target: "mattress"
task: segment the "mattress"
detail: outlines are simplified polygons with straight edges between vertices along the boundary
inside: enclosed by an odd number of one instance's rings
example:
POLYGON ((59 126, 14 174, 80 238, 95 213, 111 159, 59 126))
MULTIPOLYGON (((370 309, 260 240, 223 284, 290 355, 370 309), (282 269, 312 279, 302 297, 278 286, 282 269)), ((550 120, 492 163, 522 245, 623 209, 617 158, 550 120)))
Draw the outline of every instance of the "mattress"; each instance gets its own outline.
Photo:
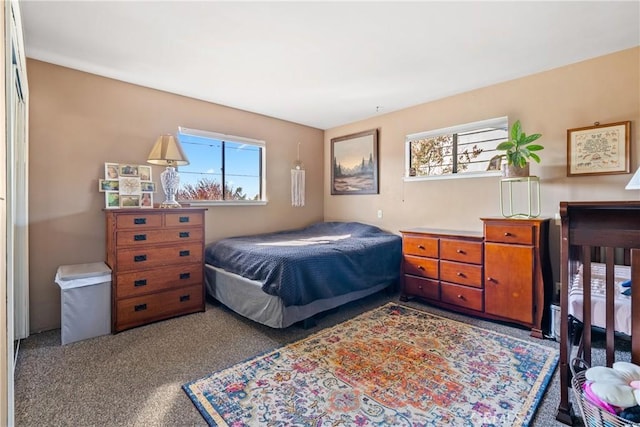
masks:
POLYGON ((205 249, 205 263, 261 283, 263 292, 280 298, 288 306, 303 306, 318 300, 326 299, 396 281, 400 275, 402 252, 402 242, 400 236, 384 231, 377 227, 355 222, 322 222, 300 229, 255 235, 226 238, 208 245, 205 249))
MULTIPOLYGON (((631 336, 631 297, 621 294, 626 288, 620 285, 623 282, 630 279, 631 275, 631 270, 629 266, 615 265, 614 272, 615 293, 614 306, 614 329, 617 332, 631 336)), ((591 310, 592 326, 596 326, 604 329, 606 326, 606 265, 602 263, 591 263, 591 310)), ((583 278, 583 265, 580 265, 578 271, 572 278, 570 286, 568 311, 570 315, 583 322, 583 303, 584 299, 583 278)))

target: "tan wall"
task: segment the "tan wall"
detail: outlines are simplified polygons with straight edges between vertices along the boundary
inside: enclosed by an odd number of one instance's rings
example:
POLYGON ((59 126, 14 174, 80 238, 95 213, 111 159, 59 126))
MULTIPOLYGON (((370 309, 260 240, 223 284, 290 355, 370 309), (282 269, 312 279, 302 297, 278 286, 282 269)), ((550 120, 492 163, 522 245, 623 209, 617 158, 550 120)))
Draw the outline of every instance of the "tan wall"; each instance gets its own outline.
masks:
MULTIPOLYGON (((206 216, 206 242, 228 236, 298 227, 323 219, 323 131, 309 127, 121 82, 30 59, 27 66, 30 89, 30 317, 32 333, 60 327, 60 291, 53 281, 58 265, 100 261, 105 259, 105 242, 104 197, 98 190, 98 179, 104 177, 104 162, 114 162, 144 164, 155 139, 163 133, 175 133, 178 126, 182 126, 265 140, 267 145, 267 205, 209 207, 206 216), (306 170, 306 207, 291 208, 290 193, 290 170, 295 160, 298 142, 301 142, 300 155, 306 170)), ((159 190, 155 196, 157 202, 164 200, 158 177, 163 168, 154 166, 154 179, 159 190)))
MULTIPOLYGON (((420 105, 325 131, 325 185, 324 212, 325 220, 358 220, 377 225, 394 232, 409 227, 418 226, 482 231, 481 216, 501 216, 499 177, 403 182, 404 164, 404 141, 407 134, 452 126, 507 115, 511 123, 519 118, 526 133, 543 133, 539 142, 546 147, 540 154, 543 162, 531 164, 531 173, 541 178, 542 215, 553 218, 561 200, 638 200, 640 192, 623 190, 631 174, 571 177, 566 176, 567 129, 627 120, 632 120, 632 172, 640 165, 640 150, 637 144, 638 127, 640 122, 640 47, 594 59, 420 105), (373 128, 379 128, 380 195, 330 195, 330 139, 373 128), (376 215, 378 209, 383 209, 383 217, 380 221, 376 215)), ((559 276, 559 229, 553 226, 550 234, 552 259, 556 281, 559 276)))

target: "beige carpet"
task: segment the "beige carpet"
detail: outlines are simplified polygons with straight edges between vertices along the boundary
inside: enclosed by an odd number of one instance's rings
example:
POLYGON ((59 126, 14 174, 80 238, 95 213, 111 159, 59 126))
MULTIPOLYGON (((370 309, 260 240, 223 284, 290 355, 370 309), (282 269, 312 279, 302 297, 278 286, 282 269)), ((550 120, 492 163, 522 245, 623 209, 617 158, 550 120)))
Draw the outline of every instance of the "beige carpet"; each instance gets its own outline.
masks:
MULTIPOLYGON (((181 388, 183 384, 303 337, 390 301, 397 301, 397 297, 380 293, 349 304, 319 319, 316 327, 306 330, 294 325, 284 330, 272 329, 247 320, 219 305, 207 305, 207 312, 180 317, 127 331, 61 346, 59 330, 32 335, 21 343, 15 377, 16 426, 186 426, 207 425, 181 388)), ((557 348, 556 341, 530 339, 528 331, 441 311, 413 301, 410 306, 557 348)), ((534 426, 562 426, 554 419, 559 397, 557 371, 533 421, 534 426)))

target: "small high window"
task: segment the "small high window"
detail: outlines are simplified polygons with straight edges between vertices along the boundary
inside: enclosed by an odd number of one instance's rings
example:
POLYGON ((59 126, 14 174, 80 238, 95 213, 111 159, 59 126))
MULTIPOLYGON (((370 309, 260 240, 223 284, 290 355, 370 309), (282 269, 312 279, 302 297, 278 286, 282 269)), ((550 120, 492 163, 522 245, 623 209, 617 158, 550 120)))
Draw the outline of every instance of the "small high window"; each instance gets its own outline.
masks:
POLYGON ((238 202, 265 201, 264 182, 265 143, 263 141, 206 131, 180 127, 177 136, 191 164, 179 167, 180 179, 180 187, 177 194, 177 200, 188 202, 209 201, 227 201, 238 202))
POLYGON ((508 138, 508 117, 503 117, 414 134, 406 136, 405 177, 433 177, 464 174, 471 175, 486 174, 486 171, 497 170, 497 162, 491 162, 493 157, 499 154, 495 149, 498 144, 508 138))

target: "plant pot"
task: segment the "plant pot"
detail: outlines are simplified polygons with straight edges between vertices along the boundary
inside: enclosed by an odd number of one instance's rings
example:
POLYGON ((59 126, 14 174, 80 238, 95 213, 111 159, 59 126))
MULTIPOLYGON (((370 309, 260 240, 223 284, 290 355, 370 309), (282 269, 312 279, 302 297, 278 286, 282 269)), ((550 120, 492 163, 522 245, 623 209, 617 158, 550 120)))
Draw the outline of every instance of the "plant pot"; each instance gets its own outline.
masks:
POLYGON ((502 173, 503 177, 509 178, 522 177, 526 177, 530 176, 530 167, 529 169, 530 164, 526 163, 524 167, 521 167, 513 164, 509 165, 508 164, 502 165, 502 173))

